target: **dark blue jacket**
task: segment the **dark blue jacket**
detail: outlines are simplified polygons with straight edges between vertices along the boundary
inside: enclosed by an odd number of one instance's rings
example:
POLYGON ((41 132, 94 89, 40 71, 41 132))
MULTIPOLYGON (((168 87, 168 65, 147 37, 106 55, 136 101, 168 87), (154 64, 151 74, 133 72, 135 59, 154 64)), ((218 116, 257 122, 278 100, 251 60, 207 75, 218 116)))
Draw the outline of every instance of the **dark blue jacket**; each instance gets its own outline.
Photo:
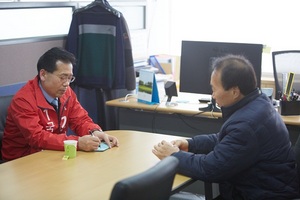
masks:
POLYGON ((180 173, 200 180, 219 183, 220 189, 220 193, 224 199, 240 199, 237 197, 242 197, 242 199, 251 199, 255 200, 264 199, 289 199, 297 196, 299 188, 295 160, 295 156, 291 144, 288 131, 281 117, 270 102, 267 96, 263 94, 262 95, 258 89, 253 92, 237 103, 227 108, 222 108, 223 118, 225 121, 219 133, 207 135, 199 135, 188 140, 189 144, 189 152, 182 151, 172 154, 180 160, 180 173))

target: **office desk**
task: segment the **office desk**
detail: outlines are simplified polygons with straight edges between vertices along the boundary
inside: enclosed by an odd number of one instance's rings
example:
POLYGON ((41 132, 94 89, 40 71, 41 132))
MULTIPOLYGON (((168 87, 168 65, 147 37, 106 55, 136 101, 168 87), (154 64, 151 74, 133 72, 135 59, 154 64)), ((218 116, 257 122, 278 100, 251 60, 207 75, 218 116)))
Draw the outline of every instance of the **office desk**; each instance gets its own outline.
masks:
POLYGON ((158 105, 150 105, 142 103, 139 103, 135 97, 129 97, 125 103, 123 98, 112 100, 106 102, 106 106, 113 106, 118 108, 118 119, 119 129, 124 130, 135 130, 158 133, 190 137, 200 133, 209 133, 218 131, 223 123, 221 117, 221 113, 215 113, 199 111, 199 107, 206 107, 207 104, 200 105, 197 98, 195 102, 183 103, 179 103, 177 106, 169 107, 162 103, 158 105))
POLYGON ((286 125, 300 126, 300 115, 296 115, 292 116, 293 115, 289 116, 282 116, 282 118, 286 125))
MULTIPOLYGON (((157 134, 133 131, 108 131, 107 133, 118 137, 121 146, 113 148, 104 152, 86 152, 78 151, 76 159, 62 160, 64 152, 47 150, 5 163, 0 165, 0 199, 7 200, 21 199, 25 200, 30 199, 57 200, 64 199, 74 200, 91 199, 96 199, 105 200, 109 199, 111 191, 115 183, 124 178, 134 175, 147 169, 156 164, 160 160, 151 152, 153 145, 164 139, 169 141, 178 137, 157 134)), ((173 187, 174 190, 194 182, 190 178, 180 175, 176 175, 173 187)))
MULTIPOLYGON (((122 108, 125 108, 141 110, 147 111, 160 112, 172 114, 176 114, 191 115, 196 116, 207 117, 216 119, 217 118, 221 118, 222 116, 220 112, 203 112, 199 111, 199 108, 207 106, 205 104, 195 103, 180 103, 179 102, 177 106, 166 106, 164 102, 163 102, 158 105, 150 105, 142 103, 137 102, 137 99, 132 97, 133 98, 128 98, 128 102, 124 102, 124 98, 122 98, 111 100, 106 102, 106 105, 111 106, 122 108)), ((293 125, 300 126, 300 115, 292 115, 290 116, 282 116, 283 121, 288 125, 293 125)))
MULTIPOLYGON (((199 107, 206 107, 206 104, 200 104, 196 101, 187 103, 180 103, 176 106, 170 107, 166 106, 164 102, 157 105, 150 105, 137 102, 136 97, 129 97, 125 103, 123 98, 116 99, 105 102, 107 106, 113 106, 118 108, 119 129, 127 129, 145 131, 149 132, 169 134, 190 137, 199 134, 218 132, 223 123, 221 112, 203 112, 199 111, 199 107)), ((292 143, 297 139, 300 132, 300 115, 298 116, 282 116, 282 118, 289 130, 292 143)))

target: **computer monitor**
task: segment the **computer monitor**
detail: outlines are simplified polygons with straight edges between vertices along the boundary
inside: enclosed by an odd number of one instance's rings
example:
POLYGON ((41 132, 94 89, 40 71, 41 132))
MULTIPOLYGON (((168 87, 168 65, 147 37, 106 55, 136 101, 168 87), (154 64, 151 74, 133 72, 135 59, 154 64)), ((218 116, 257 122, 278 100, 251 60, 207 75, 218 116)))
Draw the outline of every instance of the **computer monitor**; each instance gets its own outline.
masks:
POLYGON ((256 74, 258 87, 260 88, 261 78, 261 68, 262 54, 263 44, 232 43, 218 42, 192 41, 182 41, 181 55, 180 76, 180 82, 179 84, 180 88, 180 92, 194 93, 203 94, 211 94, 212 92, 210 83, 210 79, 212 70, 212 62, 215 58, 229 54, 242 55, 246 57, 252 64, 254 68, 256 74))

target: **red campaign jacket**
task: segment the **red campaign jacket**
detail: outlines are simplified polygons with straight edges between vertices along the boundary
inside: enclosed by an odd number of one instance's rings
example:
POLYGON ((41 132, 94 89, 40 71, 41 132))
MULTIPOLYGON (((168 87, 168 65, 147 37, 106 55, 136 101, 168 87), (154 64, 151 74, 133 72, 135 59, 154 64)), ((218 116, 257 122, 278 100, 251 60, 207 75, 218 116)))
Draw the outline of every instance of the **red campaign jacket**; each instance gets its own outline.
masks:
POLYGON ((55 110, 46 100, 39 86, 37 76, 35 79, 31 80, 22 88, 16 93, 8 109, 8 113, 3 137, 2 156, 4 160, 11 160, 43 150, 64 150, 63 140, 70 139, 78 140, 79 136, 88 135, 90 130, 101 128, 91 120, 87 112, 80 104, 77 99, 76 95, 70 87, 69 87, 64 95, 60 99, 61 104, 59 114, 55 110), (77 134, 68 136, 66 133, 69 127, 77 134))

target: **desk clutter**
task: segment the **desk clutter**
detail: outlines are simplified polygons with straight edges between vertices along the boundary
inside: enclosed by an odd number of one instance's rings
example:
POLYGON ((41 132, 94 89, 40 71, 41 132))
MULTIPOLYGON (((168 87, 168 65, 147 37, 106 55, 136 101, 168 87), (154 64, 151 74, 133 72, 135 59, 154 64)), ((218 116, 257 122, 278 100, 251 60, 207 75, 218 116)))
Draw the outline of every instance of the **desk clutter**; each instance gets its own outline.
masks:
POLYGON ((139 78, 137 96, 138 94, 138 102, 149 104, 157 104, 160 102, 159 98, 159 94, 156 80, 155 75, 156 74, 152 71, 146 70, 141 70, 140 73, 139 78))
POLYGON ((282 115, 300 115, 300 101, 280 101, 280 106, 278 110, 278 112, 282 115))
POLYGON ((290 71, 287 75, 285 83, 283 89, 284 87, 284 92, 279 92, 280 102, 280 106, 278 111, 279 111, 281 115, 300 115, 300 103, 299 94, 294 90, 296 89, 293 89, 292 90, 294 81, 295 73, 291 72, 290 71))
POLYGON ((169 81, 174 81, 175 63, 175 59, 173 56, 165 55, 152 55, 147 59, 135 60, 134 64, 136 75, 136 90, 138 102, 149 104, 158 104, 163 101, 166 95, 164 88, 165 83, 169 81))

